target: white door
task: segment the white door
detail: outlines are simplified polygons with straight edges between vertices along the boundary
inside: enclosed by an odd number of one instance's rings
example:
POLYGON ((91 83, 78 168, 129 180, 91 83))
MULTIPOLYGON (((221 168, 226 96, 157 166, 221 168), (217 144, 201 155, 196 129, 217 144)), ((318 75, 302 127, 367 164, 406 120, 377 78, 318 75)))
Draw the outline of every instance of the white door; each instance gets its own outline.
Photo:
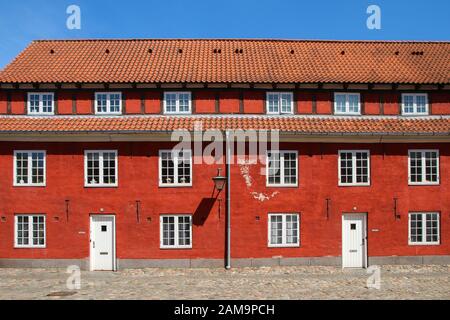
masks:
POLYGON ((366 222, 366 214, 343 214, 342 231, 342 258, 343 268, 363 268, 367 267, 367 255, 366 222))
POLYGON ((97 215, 95 216, 91 216, 90 239, 90 269, 93 271, 113 271, 116 269, 115 256, 115 216, 103 216, 97 215))

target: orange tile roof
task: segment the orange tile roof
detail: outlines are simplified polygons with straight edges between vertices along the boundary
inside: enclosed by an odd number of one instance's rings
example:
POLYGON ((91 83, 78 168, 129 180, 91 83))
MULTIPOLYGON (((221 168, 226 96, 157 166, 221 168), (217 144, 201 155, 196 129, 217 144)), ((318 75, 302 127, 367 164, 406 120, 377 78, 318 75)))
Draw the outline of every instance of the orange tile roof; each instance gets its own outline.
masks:
POLYGON ((284 40, 217 40, 209 39, 133 40, 71 40, 35 41, 0 73, 0 83, 136 83, 329 83, 385 83, 450 84, 450 42, 387 42, 365 41, 306 41, 284 40))
POLYGON ((273 117, 269 116, 139 116, 104 117, 92 116, 73 116, 43 117, 21 116, 1 116, 0 121, 0 134, 35 133, 144 133, 167 132, 184 129, 192 131, 197 123, 201 123, 203 130, 213 129, 226 130, 238 129, 251 130, 279 130, 286 133, 307 134, 359 134, 438 135, 450 135, 450 117, 405 118, 391 117, 358 117, 300 116, 273 117))

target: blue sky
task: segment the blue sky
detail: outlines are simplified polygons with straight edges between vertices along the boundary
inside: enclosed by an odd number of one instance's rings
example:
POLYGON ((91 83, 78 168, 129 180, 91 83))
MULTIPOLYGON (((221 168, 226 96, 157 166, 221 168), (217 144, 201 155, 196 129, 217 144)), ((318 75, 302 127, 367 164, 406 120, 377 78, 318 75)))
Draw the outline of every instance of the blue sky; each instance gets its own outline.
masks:
POLYGON ((246 0, 129 0, 125 1, 97 0, 0 0, 0 69, 9 62, 34 39, 91 38, 272 38, 295 39, 364 39, 387 40, 450 40, 450 0, 411 1, 401 0, 246 0), (379 5, 382 13, 382 30, 369 30, 366 26, 367 15, 366 10, 370 4, 379 5), (81 9, 81 30, 67 30, 66 25, 67 16, 66 8, 72 4, 78 5, 81 9))

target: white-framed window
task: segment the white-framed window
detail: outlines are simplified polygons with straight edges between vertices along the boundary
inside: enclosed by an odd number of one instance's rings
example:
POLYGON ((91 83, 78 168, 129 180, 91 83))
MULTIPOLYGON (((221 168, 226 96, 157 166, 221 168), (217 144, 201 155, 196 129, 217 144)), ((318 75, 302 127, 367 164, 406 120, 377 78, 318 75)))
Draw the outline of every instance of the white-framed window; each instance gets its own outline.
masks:
POLYGON ((113 115, 122 114, 122 92, 95 92, 95 114, 113 115))
POLYGON ((29 151, 16 150, 14 153, 14 181, 13 186, 46 186, 46 151, 37 150, 29 151))
POLYGON ((414 94, 408 93, 404 93, 406 94, 402 94, 402 115, 428 115, 429 111, 428 102, 428 94, 424 93, 419 94, 415 93, 414 94))
POLYGON ((409 185, 432 185, 440 183, 439 171, 439 150, 409 150, 408 164, 409 176, 409 185))
POLYGON ((268 227, 268 247, 300 247, 300 215, 298 214, 276 213, 278 214, 269 214, 268 227))
POLYGON ((266 97, 266 104, 267 114, 294 114, 293 101, 293 92, 267 92, 266 97))
POLYGON ((162 215, 160 218, 160 247, 163 248, 169 249, 188 248, 192 248, 192 215, 162 215))
POLYGON ((169 114, 192 114, 192 109, 191 92, 164 92, 164 113, 169 114))
POLYGON ((358 93, 334 93, 334 106, 335 114, 342 115, 361 115, 360 94, 358 93))
POLYGON ((40 214, 38 215, 15 215, 15 248, 45 248, 46 244, 46 220, 45 215, 40 214))
POLYGON ((41 93, 29 92, 27 100, 27 109, 29 115, 54 115, 54 93, 49 92, 41 93))
POLYGON ((192 186, 192 161, 191 150, 160 150, 159 155, 159 164, 160 186, 163 187, 190 186, 192 186))
POLYGON ((409 245, 436 245, 440 244, 440 217, 439 213, 435 212, 414 212, 409 214, 409 245))
POLYGON ((298 151, 267 151, 266 173, 267 179, 267 186, 290 187, 298 186, 298 151))
POLYGON ((118 186, 118 154, 117 150, 85 150, 85 187, 114 187, 118 186))
POLYGON ((339 186, 366 186, 370 185, 370 151, 366 150, 339 150, 339 186))

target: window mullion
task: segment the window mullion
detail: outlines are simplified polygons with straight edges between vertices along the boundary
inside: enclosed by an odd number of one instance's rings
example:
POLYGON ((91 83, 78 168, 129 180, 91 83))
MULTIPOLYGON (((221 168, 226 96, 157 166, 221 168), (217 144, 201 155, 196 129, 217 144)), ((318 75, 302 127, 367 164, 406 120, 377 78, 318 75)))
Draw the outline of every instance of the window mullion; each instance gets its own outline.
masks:
POLYGON ((32 179, 32 154, 31 152, 27 154, 27 173, 28 183, 26 184, 33 184, 32 179))
POLYGON ((286 222, 287 224, 286 220, 287 216, 286 215, 282 215, 282 245, 286 245, 286 232, 287 234, 286 227, 286 222))
POLYGON ((426 164, 426 152, 422 151, 421 153, 421 157, 422 173, 422 183, 427 183, 426 176, 426 169, 427 171, 426 164))
POLYGON ((176 113, 180 113, 180 103, 179 94, 177 94, 179 93, 175 94, 175 100, 176 98, 175 102, 176 100, 175 106, 176 110, 175 111, 176 113))
POLYGON ((33 237, 33 222, 34 216, 29 216, 28 223, 28 245, 30 246, 34 246, 33 237))
POLYGON ((103 152, 99 152, 99 184, 103 185, 104 184, 103 169, 103 152))
POLYGON ((279 155, 280 161, 280 182, 281 184, 285 184, 285 173, 284 175, 285 169, 284 171, 285 165, 284 161, 285 157, 284 156, 285 154, 281 152, 279 155))
POLYGON ((173 159, 174 175, 174 184, 178 184, 178 156, 174 156, 173 159))
POLYGON ((176 216, 174 218, 174 244, 175 246, 179 246, 180 241, 179 240, 179 218, 180 217, 176 216))
POLYGON ((357 167, 356 152, 352 152, 352 181, 353 179, 352 183, 357 183, 357 167))
POLYGON ((427 222, 426 218, 426 214, 422 213, 421 215, 422 223, 422 243, 427 243, 427 228, 426 224, 427 222))
POLYGON ((106 94, 106 106, 107 110, 106 111, 107 113, 111 113, 111 96, 110 94, 106 94))

